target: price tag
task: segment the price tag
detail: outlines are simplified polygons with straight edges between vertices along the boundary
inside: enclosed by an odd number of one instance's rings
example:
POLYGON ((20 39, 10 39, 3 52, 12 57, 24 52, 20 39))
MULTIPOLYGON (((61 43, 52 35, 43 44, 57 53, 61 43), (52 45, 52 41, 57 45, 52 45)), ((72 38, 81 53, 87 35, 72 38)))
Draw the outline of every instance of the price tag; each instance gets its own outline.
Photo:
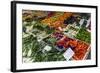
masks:
POLYGON ((44 48, 44 50, 49 51, 51 50, 51 46, 46 45, 44 48))
POLYGON ((68 48, 64 53, 63 55, 64 57, 67 61, 72 58, 73 54, 74 56, 74 51, 70 48, 68 48))

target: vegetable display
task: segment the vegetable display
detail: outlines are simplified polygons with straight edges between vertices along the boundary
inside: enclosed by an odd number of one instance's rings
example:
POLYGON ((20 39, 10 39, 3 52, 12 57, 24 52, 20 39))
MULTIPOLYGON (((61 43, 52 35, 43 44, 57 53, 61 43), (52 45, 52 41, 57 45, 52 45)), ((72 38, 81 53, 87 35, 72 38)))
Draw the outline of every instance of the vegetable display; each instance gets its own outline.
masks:
POLYGON ((90 28, 90 24, 89 22, 89 26, 85 26, 88 24, 84 22, 83 25, 80 26, 80 22, 81 18, 85 18, 83 19, 88 20, 89 17, 90 19, 90 15, 89 13, 85 14, 86 16, 86 17, 81 13, 63 12, 45 11, 37 11, 27 10, 23 10, 22 13, 22 47, 22 52, 23 62, 27 63, 30 62, 40 62, 57 61, 66 61, 67 58, 66 57, 70 58, 69 61, 72 60, 82 60, 87 59, 86 57, 86 53, 88 52, 92 52, 88 49, 92 49, 90 48, 91 42, 91 30, 89 30, 90 28), (67 56, 69 55, 65 54, 69 52, 67 51, 70 47, 70 50, 73 54, 69 57, 67 56))
POLYGON ((77 39, 84 41, 88 43, 91 43, 91 33, 86 30, 86 28, 81 28, 76 36, 77 39))

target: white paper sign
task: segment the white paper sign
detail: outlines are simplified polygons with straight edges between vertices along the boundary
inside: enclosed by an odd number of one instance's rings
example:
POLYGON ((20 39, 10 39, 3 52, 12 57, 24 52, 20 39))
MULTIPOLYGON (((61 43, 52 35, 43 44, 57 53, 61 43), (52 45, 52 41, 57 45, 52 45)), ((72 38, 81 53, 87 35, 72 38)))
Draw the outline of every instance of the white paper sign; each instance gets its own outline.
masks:
POLYGON ((74 56, 74 51, 70 48, 68 48, 64 53, 63 55, 67 61, 72 58, 73 54, 74 56))
POLYGON ((47 45, 44 47, 44 50, 49 51, 51 50, 51 47, 47 45))

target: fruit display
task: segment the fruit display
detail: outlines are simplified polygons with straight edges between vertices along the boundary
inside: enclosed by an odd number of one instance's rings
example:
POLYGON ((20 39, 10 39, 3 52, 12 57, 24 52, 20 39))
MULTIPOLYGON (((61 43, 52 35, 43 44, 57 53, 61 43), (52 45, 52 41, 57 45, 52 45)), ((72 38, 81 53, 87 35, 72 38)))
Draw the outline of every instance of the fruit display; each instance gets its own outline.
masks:
MULTIPOLYGON (((88 53, 92 52, 91 51, 90 49, 91 41, 91 33, 90 26, 91 28, 90 18, 91 18, 89 13, 83 14, 83 13, 65 12, 46 11, 37 11, 27 10, 23 10, 22 13, 22 52, 23 62, 27 63, 31 62, 40 62, 57 61, 62 61, 79 60, 87 60, 88 53), (87 23, 83 22, 82 23, 82 19, 86 21, 87 21, 87 23)), ((89 59, 91 56, 90 54, 89 59)))

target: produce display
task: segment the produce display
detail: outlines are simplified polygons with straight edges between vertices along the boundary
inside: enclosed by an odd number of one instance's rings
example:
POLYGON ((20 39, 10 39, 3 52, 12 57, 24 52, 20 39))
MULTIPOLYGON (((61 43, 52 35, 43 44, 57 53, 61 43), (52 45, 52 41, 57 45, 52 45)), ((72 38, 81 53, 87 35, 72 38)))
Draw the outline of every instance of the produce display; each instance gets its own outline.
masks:
POLYGON ((27 63, 31 62, 40 62, 57 61, 64 61, 79 60, 86 60, 91 58, 90 52, 92 51, 90 49, 91 45, 91 31, 90 27, 91 25, 90 21, 91 15, 88 13, 80 13, 68 12, 64 12, 46 11, 39 11, 27 10, 23 10, 22 13, 22 48, 22 52, 23 62, 27 63))
POLYGON ((89 43, 91 43, 91 33, 86 30, 86 28, 81 28, 76 36, 76 38, 86 42, 89 43))

